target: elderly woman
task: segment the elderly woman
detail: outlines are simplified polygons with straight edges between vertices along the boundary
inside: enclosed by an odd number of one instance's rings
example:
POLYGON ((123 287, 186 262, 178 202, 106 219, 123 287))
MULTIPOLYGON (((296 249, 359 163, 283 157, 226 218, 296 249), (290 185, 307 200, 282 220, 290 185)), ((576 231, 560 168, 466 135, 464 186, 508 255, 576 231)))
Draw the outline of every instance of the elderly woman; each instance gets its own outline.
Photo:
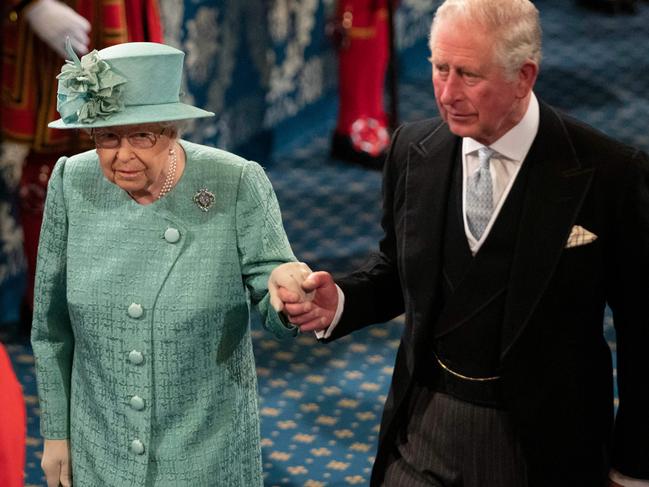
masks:
POLYGON ((293 336, 298 332, 271 307, 268 285, 290 287, 304 276, 306 265, 295 262, 284 231, 273 189, 260 166, 229 153, 178 139, 178 120, 214 115, 178 101, 184 53, 168 46, 149 43, 126 43, 90 53, 79 60, 70 49, 70 57, 59 76, 59 111, 63 117, 49 125, 56 128, 88 130, 97 149, 58 161, 50 180, 39 249, 32 342, 35 358, 42 417, 41 430, 45 440, 42 462, 48 486, 69 485, 71 475, 75 486, 262 486, 259 422, 257 406, 256 378, 249 325, 250 303, 258 306, 264 327, 278 337, 293 336))

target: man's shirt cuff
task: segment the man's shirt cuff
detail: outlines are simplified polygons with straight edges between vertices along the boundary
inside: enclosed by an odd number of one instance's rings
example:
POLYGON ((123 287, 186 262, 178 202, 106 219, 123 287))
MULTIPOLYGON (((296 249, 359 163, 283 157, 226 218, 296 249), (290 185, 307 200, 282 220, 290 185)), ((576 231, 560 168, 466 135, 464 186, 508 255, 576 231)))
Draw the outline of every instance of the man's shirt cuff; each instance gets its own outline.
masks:
POLYGON ((336 287, 338 294, 338 306, 334 316, 332 322, 329 327, 325 330, 318 331, 314 332, 317 339, 325 339, 329 338, 339 321, 342 314, 344 308, 345 298, 343 291, 342 291, 337 284, 336 287))
POLYGON ((609 473, 609 478, 618 484, 624 487, 649 487, 649 480, 641 480, 629 477, 622 474, 616 470, 612 469, 609 473))

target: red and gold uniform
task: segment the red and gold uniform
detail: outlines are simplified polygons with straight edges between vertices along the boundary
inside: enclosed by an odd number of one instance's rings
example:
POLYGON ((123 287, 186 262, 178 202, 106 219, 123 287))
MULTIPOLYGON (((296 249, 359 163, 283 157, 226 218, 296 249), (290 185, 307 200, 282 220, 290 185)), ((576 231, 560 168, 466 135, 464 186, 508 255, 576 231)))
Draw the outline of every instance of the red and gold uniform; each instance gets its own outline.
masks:
MULTIPOLYGON (((62 62, 61 58, 33 32, 23 15, 31 2, 9 0, 9 6, 25 7, 20 12, 3 16, 2 81, 1 127, 3 139, 26 144, 30 150, 23 167, 20 189, 21 215, 25 241, 25 252, 29 268, 27 302, 32 303, 33 281, 36 253, 47 184, 52 167, 60 155, 70 155, 90 148, 92 144, 88 137, 80 132, 48 129, 47 123, 57 118, 56 106, 57 76, 62 62)), ((63 2, 89 21, 92 26, 89 49, 101 49, 115 44, 132 41, 163 42, 158 0, 66 0, 63 2)))
POLYGON ((333 139, 332 156, 350 160, 371 166, 380 166, 389 141, 387 128, 388 122, 384 104, 384 96, 385 78, 389 60, 389 29, 388 0, 339 0, 336 12, 336 23, 340 26, 339 59, 339 110, 337 124, 333 139))

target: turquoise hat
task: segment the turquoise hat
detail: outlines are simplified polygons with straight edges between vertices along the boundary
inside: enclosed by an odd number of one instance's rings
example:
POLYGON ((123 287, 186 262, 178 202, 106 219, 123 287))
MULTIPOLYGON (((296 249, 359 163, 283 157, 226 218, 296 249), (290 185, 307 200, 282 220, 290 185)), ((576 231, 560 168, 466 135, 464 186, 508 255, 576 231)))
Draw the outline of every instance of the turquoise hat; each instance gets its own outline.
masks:
POLYGON ((52 128, 63 129, 103 127, 190 119, 214 116, 212 112, 179 102, 184 53, 177 49, 163 44, 144 42, 123 43, 86 54, 79 60, 68 41, 67 48, 69 57, 58 76, 57 109, 62 118, 47 124, 52 128))

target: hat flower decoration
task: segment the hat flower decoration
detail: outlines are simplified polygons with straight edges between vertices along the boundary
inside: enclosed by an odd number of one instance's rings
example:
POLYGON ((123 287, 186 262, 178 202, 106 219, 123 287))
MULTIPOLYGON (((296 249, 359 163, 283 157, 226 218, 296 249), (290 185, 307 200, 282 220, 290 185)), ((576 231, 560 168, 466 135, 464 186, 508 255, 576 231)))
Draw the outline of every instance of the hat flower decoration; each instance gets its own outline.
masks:
POLYGON ((124 109, 124 95, 123 86, 128 80, 113 71, 108 63, 100 58, 97 49, 85 55, 80 60, 73 50, 69 39, 66 39, 66 50, 69 57, 57 78, 59 82, 57 94, 57 109, 61 116, 63 121, 67 123, 89 123, 98 118, 103 118, 124 109))
POLYGON ((49 127, 59 129, 82 129, 184 120, 215 116, 213 112, 207 111, 180 101, 184 53, 174 47, 158 43, 144 42, 130 42, 113 45, 97 51, 92 51, 79 59, 72 49, 71 44, 66 41, 66 49, 70 58, 63 66, 58 77, 57 109, 62 117, 49 123, 49 127))

